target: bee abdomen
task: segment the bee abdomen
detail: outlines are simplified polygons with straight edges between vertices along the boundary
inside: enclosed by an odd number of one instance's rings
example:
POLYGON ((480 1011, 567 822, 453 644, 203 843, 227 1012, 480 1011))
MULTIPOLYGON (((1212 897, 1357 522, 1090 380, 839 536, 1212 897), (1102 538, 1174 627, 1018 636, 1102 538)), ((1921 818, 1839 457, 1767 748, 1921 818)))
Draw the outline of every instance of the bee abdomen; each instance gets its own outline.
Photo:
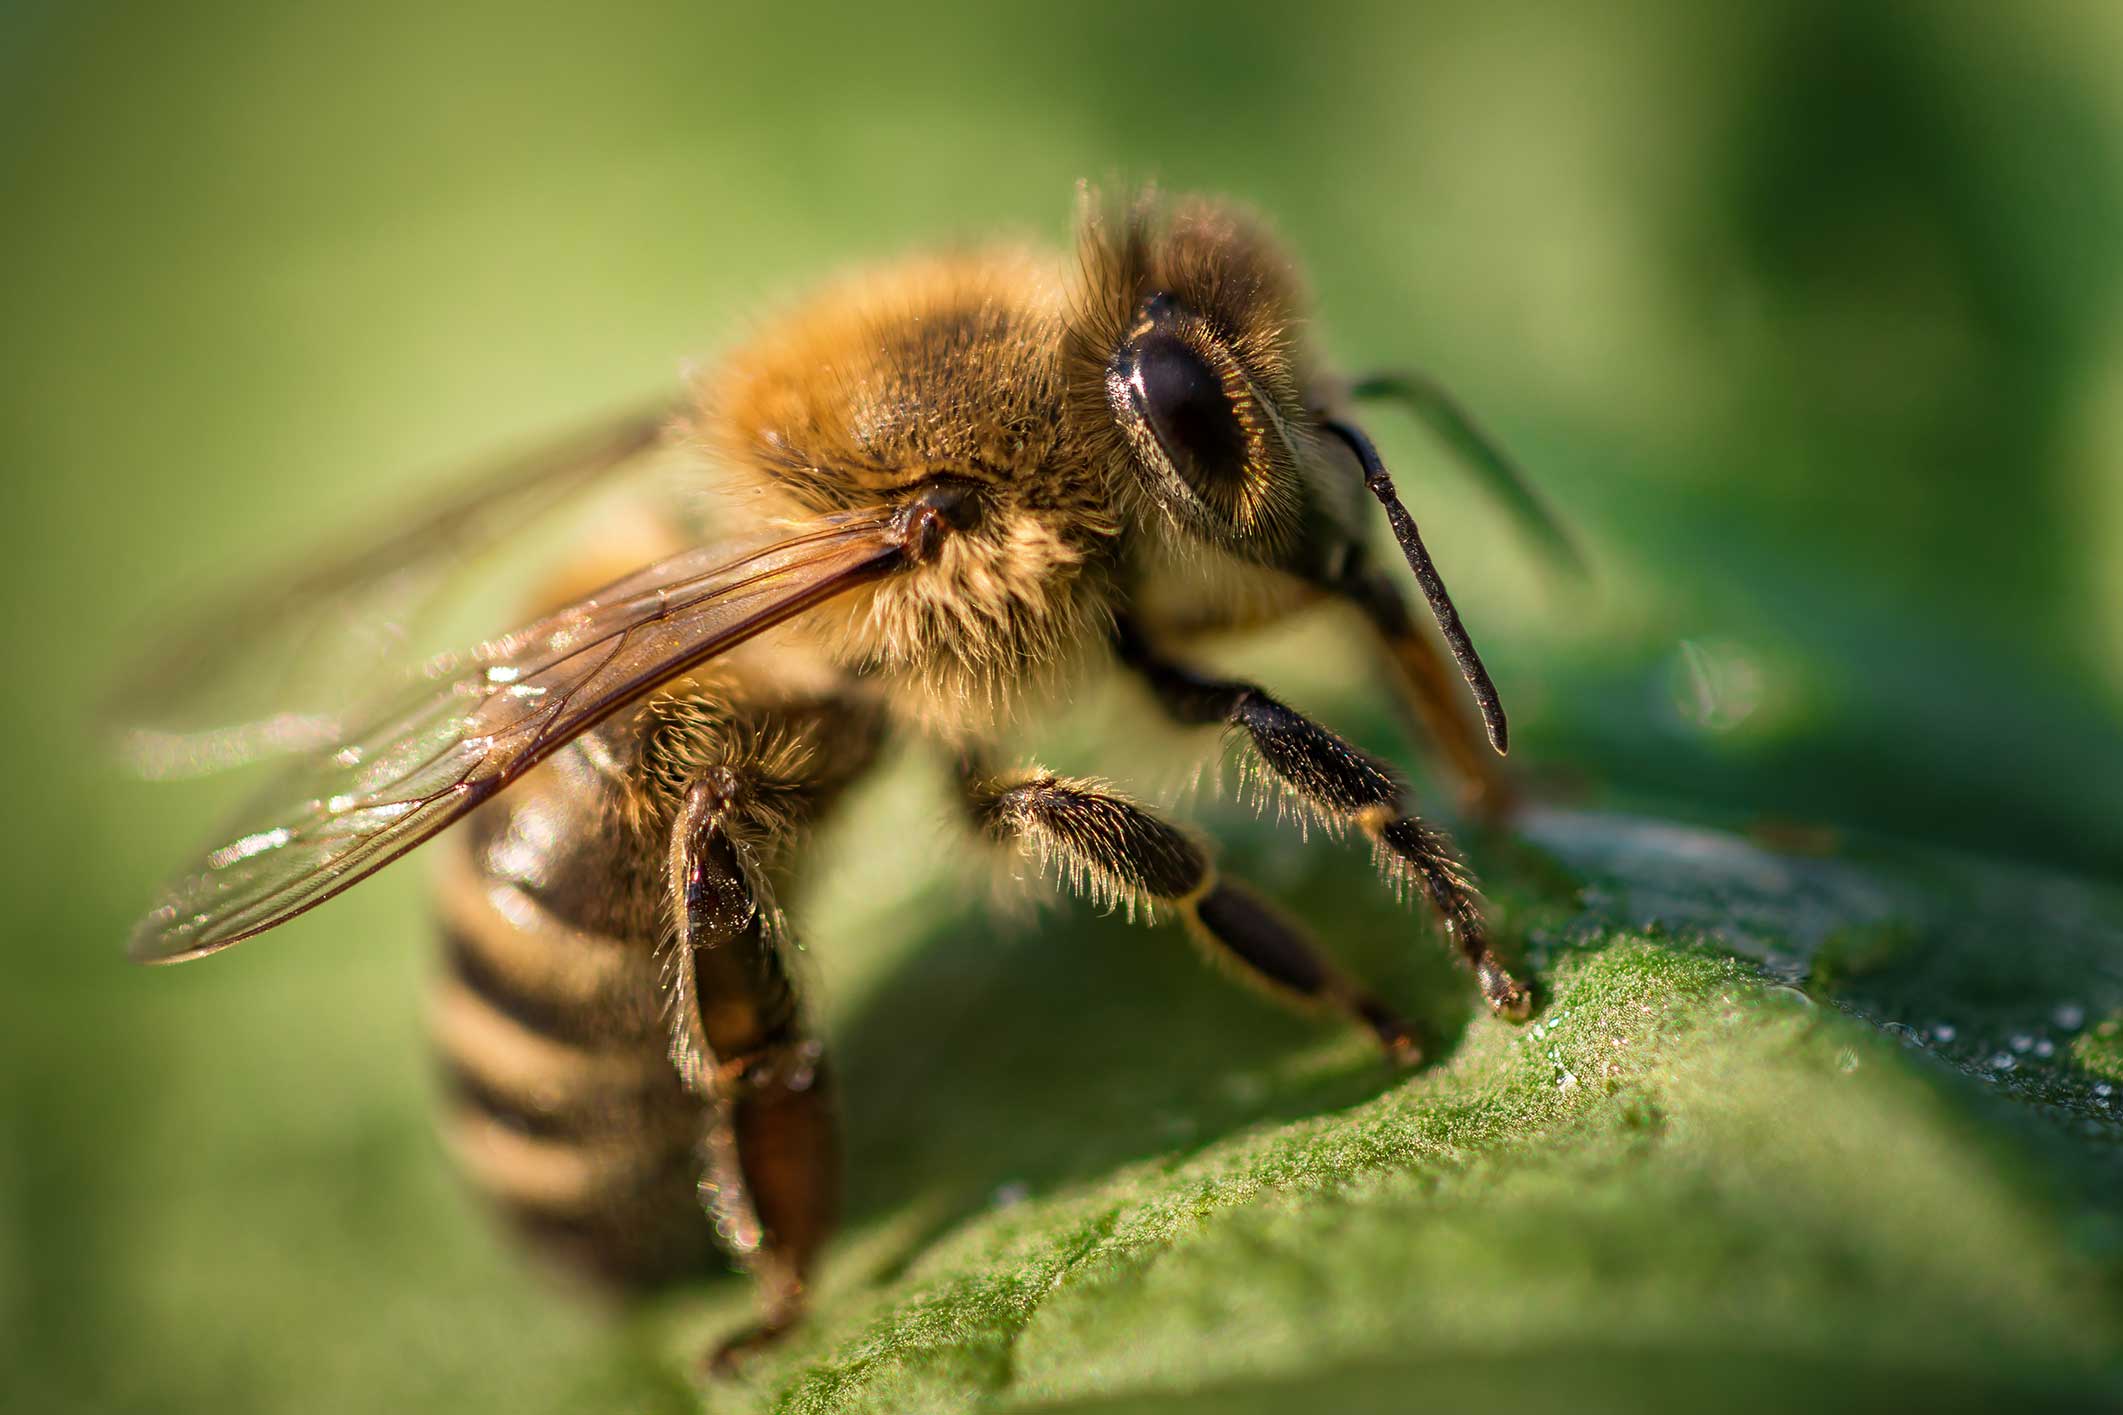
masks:
POLYGON ((446 1140, 469 1176, 539 1248, 568 1265, 626 1285, 647 1284, 699 1271, 712 1262, 713 1244, 696 1192, 706 1115, 673 1066, 660 1013, 655 958, 649 948, 558 923, 524 888, 479 875, 467 853, 454 859, 441 893, 445 966, 431 1015, 447 1093, 446 1140))

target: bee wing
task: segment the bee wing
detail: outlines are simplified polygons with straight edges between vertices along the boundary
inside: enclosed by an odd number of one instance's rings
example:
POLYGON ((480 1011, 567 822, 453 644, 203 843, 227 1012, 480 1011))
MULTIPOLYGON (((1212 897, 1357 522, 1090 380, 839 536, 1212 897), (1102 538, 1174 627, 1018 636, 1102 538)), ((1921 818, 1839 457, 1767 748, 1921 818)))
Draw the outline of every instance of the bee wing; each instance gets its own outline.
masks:
POLYGON ((247 584, 201 607, 128 665, 106 694, 101 716, 114 730, 120 754, 133 769, 153 779, 197 775, 331 743, 343 726, 343 707, 367 685, 390 680, 394 666, 422 658, 409 641, 416 623, 469 561, 516 538, 548 513, 599 486, 658 446, 676 408, 668 402, 616 416, 493 466, 418 511, 351 544, 247 584))
POLYGON ((285 922, 372 874, 480 804, 574 737, 648 691, 777 623, 910 563, 904 521, 878 513, 842 520, 734 560, 715 548, 688 552, 645 569, 572 606, 453 661, 439 662, 432 677, 336 744, 294 764, 244 815, 241 828, 174 883, 132 936, 129 953, 140 962, 169 962, 206 954, 285 922))

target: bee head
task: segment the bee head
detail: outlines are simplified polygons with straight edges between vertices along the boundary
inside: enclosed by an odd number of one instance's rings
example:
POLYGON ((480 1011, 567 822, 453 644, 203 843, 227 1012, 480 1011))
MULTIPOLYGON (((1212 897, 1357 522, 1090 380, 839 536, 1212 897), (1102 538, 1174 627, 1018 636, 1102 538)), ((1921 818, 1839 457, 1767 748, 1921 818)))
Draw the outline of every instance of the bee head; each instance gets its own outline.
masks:
POLYGON ((1226 205, 1188 199, 1167 210, 1147 193, 1117 217, 1087 197, 1080 239, 1083 280, 1068 339, 1071 414, 1099 440, 1118 487, 1148 500, 1176 529, 1249 559, 1273 562, 1296 536, 1304 500, 1302 471, 1316 436, 1303 410, 1295 275, 1287 259, 1253 221, 1226 205))

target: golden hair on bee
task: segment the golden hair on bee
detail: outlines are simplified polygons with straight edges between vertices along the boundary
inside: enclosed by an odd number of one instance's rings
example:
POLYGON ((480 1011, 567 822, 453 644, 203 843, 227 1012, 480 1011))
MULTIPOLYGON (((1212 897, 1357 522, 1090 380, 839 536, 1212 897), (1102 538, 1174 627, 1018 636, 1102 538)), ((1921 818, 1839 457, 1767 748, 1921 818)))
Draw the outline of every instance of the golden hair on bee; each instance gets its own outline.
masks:
POLYGON ((1114 564, 1120 527, 1106 468, 1085 454, 1085 438, 1066 415, 1059 358, 1070 305, 1056 261, 1004 248, 909 262, 838 285, 772 325, 770 333, 706 373, 697 384, 698 438, 739 491, 755 493, 773 517, 795 521, 869 505, 893 492, 940 479, 959 483, 980 507, 922 574, 879 586, 815 617, 822 642, 848 667, 892 678, 913 693, 899 704, 904 713, 944 730, 971 730, 1009 714, 1023 694, 1102 641, 1108 622, 1102 587, 1114 564))
MULTIPOLYGON (((700 1272, 714 1237, 758 1279, 760 1323, 720 1344, 717 1365, 735 1364, 800 1321, 839 1203, 833 1070, 804 1010, 795 938, 775 899, 814 859, 815 828, 900 738, 948 761, 974 832, 1091 903, 1178 923, 1223 969, 1292 1006, 1341 1016, 1401 1066, 1418 1056, 1414 1030, 1247 886, 1220 873, 1210 842, 1096 777, 1007 768, 996 729, 1038 700, 1070 697, 1096 671, 1131 679, 1143 710, 1224 736, 1279 819, 1363 836, 1392 889, 1414 888, 1497 1015, 1525 1017, 1533 994, 1492 951, 1472 877, 1448 837, 1417 816, 1403 775, 1255 683, 1210 673, 1187 658, 1199 633, 1265 625, 1308 603, 1339 603, 1482 809, 1501 814, 1510 796, 1456 697, 1455 662, 1499 754, 1507 745, 1501 704, 1354 402, 1396 397, 1440 428, 1523 506, 1539 505, 1433 381, 1405 374, 1341 382, 1321 376, 1304 334, 1305 296, 1293 263, 1259 220, 1226 201, 1141 195, 1111 205, 1084 191, 1074 257, 1010 246, 915 257, 844 281, 771 320, 691 381, 685 434, 703 462, 670 500, 643 500, 639 525, 588 532, 526 624, 392 680, 373 659, 309 713, 275 697, 256 720, 165 740, 233 761, 261 742, 301 753, 248 822, 177 877, 133 935, 134 956, 157 963, 202 956, 287 922, 444 831, 443 967, 435 1036, 449 1086, 450 1130, 476 1181, 541 1250, 632 1287, 700 1272), (1374 545, 1379 511, 1435 615, 1448 663, 1374 545), (325 725, 305 746, 275 728, 292 717, 325 725)), ((406 612, 394 586, 513 537, 553 503, 599 488, 663 444, 667 400, 505 465, 420 519, 244 596, 144 664, 132 696, 181 719, 217 707, 248 666, 286 690, 289 645, 321 623, 360 623, 406 612)))

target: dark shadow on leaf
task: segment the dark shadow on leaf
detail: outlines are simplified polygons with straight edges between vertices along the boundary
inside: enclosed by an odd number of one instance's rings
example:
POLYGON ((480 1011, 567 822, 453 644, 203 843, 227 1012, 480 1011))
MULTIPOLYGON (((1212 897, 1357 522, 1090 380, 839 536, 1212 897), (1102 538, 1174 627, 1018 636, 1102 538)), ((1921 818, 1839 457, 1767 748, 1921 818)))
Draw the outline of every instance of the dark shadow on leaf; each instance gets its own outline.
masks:
MULTIPOLYGON (((847 1128, 849 1223, 854 1226, 919 1205, 935 1213, 934 1229, 910 1243, 903 1261, 941 1232, 990 1205, 1045 1194, 1154 1156, 1172 1163, 1243 1128, 1349 1107, 1401 1082, 1364 1037, 1335 1019, 1294 1016, 1208 966, 1173 920, 1147 927, 1073 903, 1003 924, 974 907, 941 901, 928 941, 874 991, 834 1038, 847 1128)), ((1267 851, 1301 852, 1301 874, 1273 892, 1349 970, 1370 982, 1418 1023, 1429 1059, 1450 1054, 1474 1013, 1472 983, 1449 962, 1427 919, 1382 888, 1359 850, 1315 839, 1309 846, 1262 829, 1224 854, 1230 869, 1260 879, 1288 871, 1290 858, 1267 859, 1267 851)))

